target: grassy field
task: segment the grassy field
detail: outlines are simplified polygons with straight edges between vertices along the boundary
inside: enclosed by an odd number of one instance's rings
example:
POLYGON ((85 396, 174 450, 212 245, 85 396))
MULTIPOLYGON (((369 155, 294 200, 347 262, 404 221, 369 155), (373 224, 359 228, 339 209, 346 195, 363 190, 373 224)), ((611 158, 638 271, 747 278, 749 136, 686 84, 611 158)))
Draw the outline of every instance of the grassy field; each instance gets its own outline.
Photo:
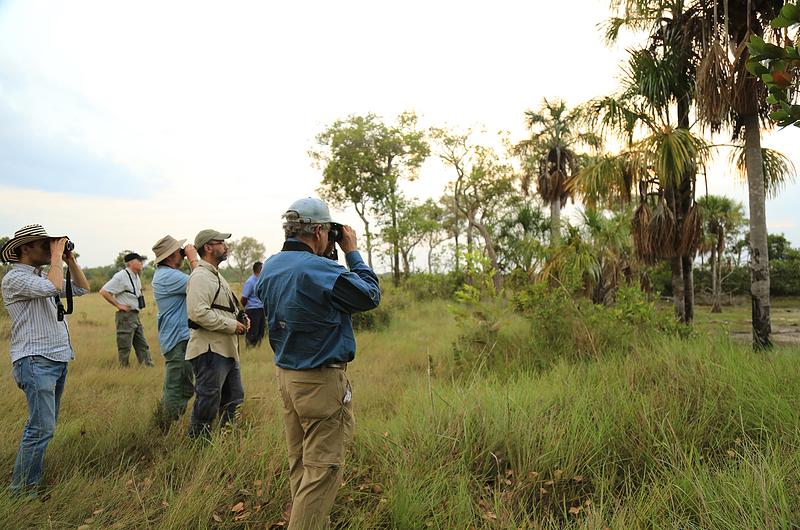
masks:
MULTIPOLYGON (((755 355, 700 315, 705 330, 689 340, 665 339, 623 354, 607 351, 601 359, 576 363, 558 362, 545 369, 499 374, 482 370, 457 375, 450 347, 460 332, 445 302, 407 303, 386 331, 358 333, 359 352, 348 373, 353 382, 357 422, 355 443, 332 517, 334 528, 466 529, 471 528, 797 528, 800 524, 800 366, 797 348, 782 345, 769 354, 755 355)), ((238 428, 216 435, 211 445, 196 445, 186 438, 186 417, 165 436, 152 425, 152 413, 161 392, 163 372, 155 330, 155 309, 145 309, 143 317, 158 368, 117 369, 112 310, 96 293, 77 300, 70 324, 77 357, 71 365, 56 435, 47 452, 45 498, 24 503, 0 491, 0 528, 281 528, 288 491, 282 428, 269 346, 242 352, 242 368, 246 398, 238 428)), ((0 363, 0 390, 6 397, 0 416, 0 479, 8 482, 25 414, 24 396, 13 383, 8 362, 0 363)), ((525 330, 522 318, 510 315, 504 326, 525 330)), ((9 322, 0 320, 0 340, 7 346, 9 322)))

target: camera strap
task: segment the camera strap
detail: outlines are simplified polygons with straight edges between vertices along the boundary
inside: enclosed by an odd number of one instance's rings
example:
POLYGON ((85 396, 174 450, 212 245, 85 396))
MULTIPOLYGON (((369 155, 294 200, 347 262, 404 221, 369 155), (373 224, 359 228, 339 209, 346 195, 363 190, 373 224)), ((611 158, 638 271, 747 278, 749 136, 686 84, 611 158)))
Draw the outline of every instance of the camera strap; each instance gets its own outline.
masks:
POLYGON ((220 292, 221 288, 221 280, 218 272, 214 274, 216 274, 218 282, 218 287, 212 300, 211 308, 221 310, 232 313, 236 313, 236 308, 238 305, 238 301, 233 297, 232 293, 228 293, 229 302, 229 306, 223 306, 215 303, 220 292))
POLYGON ((59 295, 55 295, 54 299, 57 311, 57 321, 63 321, 65 315, 73 313, 73 292, 70 272, 68 267, 67 269, 65 278, 67 307, 66 311, 62 303, 59 295))
MULTIPOLYGON (((222 310, 231 313, 235 314, 238 302, 229 291, 229 306, 223 306, 215 303, 221 290, 221 281, 219 273, 215 272, 218 282, 218 287, 212 300, 210 308, 222 310)), ((202 326, 190 319, 188 319, 188 327, 191 329, 202 329, 202 326)), ((237 347, 238 345, 238 339, 237 341, 237 347)))
POLYGON ((71 278, 71 274, 68 267, 67 269, 65 278, 66 288, 66 299, 67 305, 64 314, 73 314, 73 291, 71 278))
POLYGON ((138 297, 142 294, 137 295, 136 290, 136 288, 131 276, 130 272, 129 272, 126 267, 125 271, 129 278, 132 288, 131 294, 138 297))

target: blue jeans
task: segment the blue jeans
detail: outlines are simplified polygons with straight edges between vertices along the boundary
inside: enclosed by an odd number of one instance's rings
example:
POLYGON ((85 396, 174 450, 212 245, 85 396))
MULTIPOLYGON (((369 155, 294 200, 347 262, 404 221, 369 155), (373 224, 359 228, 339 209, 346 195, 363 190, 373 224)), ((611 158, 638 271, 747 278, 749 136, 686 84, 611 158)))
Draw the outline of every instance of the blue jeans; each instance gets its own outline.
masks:
POLYGON ((12 373, 16 384, 25 392, 28 408, 28 416, 16 457, 10 489, 16 491, 34 489, 41 484, 43 469, 45 450, 53 435, 59 411, 61 396, 64 389, 67 373, 67 363, 50 360, 42 356, 30 356, 19 359, 12 364, 12 373))
POLYGON ((223 426, 234 419, 237 408, 244 402, 244 392, 241 380, 239 363, 234 359, 210 351, 190 360, 195 376, 195 399, 190 420, 189 431, 189 436, 193 438, 200 437, 207 437, 210 433, 212 424, 218 413, 220 417, 220 425, 223 426))

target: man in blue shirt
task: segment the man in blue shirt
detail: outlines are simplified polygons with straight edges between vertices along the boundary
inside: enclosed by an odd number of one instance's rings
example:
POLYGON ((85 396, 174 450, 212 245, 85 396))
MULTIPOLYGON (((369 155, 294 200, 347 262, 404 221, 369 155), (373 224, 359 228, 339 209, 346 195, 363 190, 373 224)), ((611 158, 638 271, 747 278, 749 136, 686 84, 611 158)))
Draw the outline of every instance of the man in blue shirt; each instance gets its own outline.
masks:
POLYGON ((289 530, 327 528, 330 511, 340 484, 345 450, 352 440, 354 424, 351 384, 346 375, 347 364, 354 359, 356 347, 351 317, 353 313, 377 308, 381 294, 377 275, 364 262, 357 250, 356 235, 352 228, 334 223, 324 202, 315 198, 304 198, 293 203, 283 217, 286 240, 281 252, 267 259, 255 291, 264 304, 271 346, 275 354, 276 373, 282 401, 288 451, 292 505, 289 530), (349 270, 331 258, 336 240, 345 255, 349 270))
POLYGON ((188 259, 190 268, 194 269, 199 264, 199 257, 194 247, 190 244, 181 249, 185 239, 179 241, 168 235, 159 240, 152 248, 156 256, 157 268, 152 281, 152 286, 158 310, 157 323, 160 346, 165 359, 165 375, 163 393, 161 404, 161 417, 157 418, 159 425, 165 429, 182 415, 189 400, 194 395, 194 378, 191 364, 184 359, 189 338, 186 296, 186 289, 189 276, 180 270, 184 257, 188 259))
POLYGON ((252 269, 253 273, 244 283, 241 297, 241 303, 245 307, 245 311, 250 320, 250 327, 246 335, 246 344, 250 347, 257 347, 261 342, 265 333, 265 316, 262 301, 255 294, 255 288, 262 269, 262 262, 256 261, 253 265, 252 269))

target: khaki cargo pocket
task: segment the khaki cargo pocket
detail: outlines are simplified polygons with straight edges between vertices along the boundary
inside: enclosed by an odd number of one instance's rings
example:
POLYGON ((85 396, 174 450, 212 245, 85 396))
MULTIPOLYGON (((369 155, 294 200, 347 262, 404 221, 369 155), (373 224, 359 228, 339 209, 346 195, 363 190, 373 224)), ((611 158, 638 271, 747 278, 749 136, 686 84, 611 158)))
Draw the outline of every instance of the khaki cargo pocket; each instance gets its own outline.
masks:
POLYGON ((338 380, 331 378, 332 370, 326 370, 313 374, 305 374, 301 377, 294 378, 289 381, 289 391, 295 410, 300 418, 317 419, 324 419, 333 417, 341 407, 341 384, 338 380))

